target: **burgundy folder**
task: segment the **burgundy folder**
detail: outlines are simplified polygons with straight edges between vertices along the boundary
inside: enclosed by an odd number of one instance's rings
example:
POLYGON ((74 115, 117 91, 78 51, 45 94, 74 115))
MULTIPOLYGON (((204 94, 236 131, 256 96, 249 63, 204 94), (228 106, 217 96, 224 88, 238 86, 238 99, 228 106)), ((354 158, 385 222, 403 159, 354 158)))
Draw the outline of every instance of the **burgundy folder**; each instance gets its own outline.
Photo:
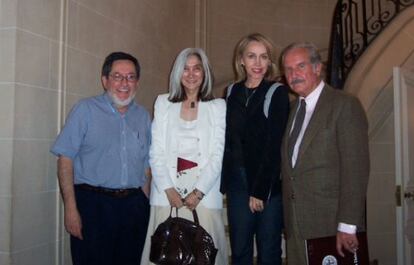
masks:
POLYGON ((337 253, 336 246, 336 236, 316 238, 306 240, 306 249, 307 261, 308 265, 369 265, 369 260, 367 238, 365 232, 358 232, 357 236, 359 243, 358 249, 355 253, 351 253, 344 249, 343 251, 346 257, 342 257, 337 253))

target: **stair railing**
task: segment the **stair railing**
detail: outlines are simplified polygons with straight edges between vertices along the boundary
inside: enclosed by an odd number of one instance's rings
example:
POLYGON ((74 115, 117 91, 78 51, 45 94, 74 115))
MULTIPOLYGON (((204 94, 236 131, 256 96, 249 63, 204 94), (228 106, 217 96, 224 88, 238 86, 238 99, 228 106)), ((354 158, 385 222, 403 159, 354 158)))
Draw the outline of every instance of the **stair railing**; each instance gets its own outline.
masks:
POLYGON ((382 31, 401 11, 414 4, 414 0, 339 0, 335 8, 333 19, 328 63, 327 70, 327 81, 333 86, 337 88, 342 88, 349 73, 356 62, 367 48, 382 31))

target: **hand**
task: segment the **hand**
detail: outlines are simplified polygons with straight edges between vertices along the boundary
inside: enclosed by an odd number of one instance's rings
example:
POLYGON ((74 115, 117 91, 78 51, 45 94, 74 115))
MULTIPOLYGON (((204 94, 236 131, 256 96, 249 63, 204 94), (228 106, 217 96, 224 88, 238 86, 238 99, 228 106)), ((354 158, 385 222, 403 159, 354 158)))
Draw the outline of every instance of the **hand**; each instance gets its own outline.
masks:
POLYGON ((249 207, 252 213, 256 212, 260 212, 264 210, 264 205, 263 200, 258 199, 254 197, 250 196, 249 201, 249 207))
POLYGON ((69 233, 73 236, 81 240, 83 240, 82 229, 82 224, 80 215, 76 207, 70 207, 66 208, 65 206, 64 217, 64 222, 66 230, 69 233))
POLYGON ((148 199, 149 199, 150 193, 150 185, 146 183, 147 184, 145 184, 141 187, 143 192, 148 199))
POLYGON ((180 208, 183 206, 183 202, 181 197, 179 193, 176 191, 174 187, 173 187, 165 190, 167 197, 171 206, 173 207, 180 208))
POLYGON ((147 177, 146 181, 142 187, 142 190, 144 194, 145 194, 148 199, 150 196, 151 183, 152 177, 150 169, 147 169, 145 172, 145 174, 147 177))
POLYGON ((337 234, 336 246, 338 254, 343 257, 345 256, 344 252, 343 252, 342 248, 344 248, 351 253, 354 253, 358 248, 359 243, 356 234, 350 234, 338 231, 337 234))
POLYGON ((199 204, 200 200, 194 192, 191 192, 185 197, 184 204, 189 210, 194 210, 197 206, 199 204))

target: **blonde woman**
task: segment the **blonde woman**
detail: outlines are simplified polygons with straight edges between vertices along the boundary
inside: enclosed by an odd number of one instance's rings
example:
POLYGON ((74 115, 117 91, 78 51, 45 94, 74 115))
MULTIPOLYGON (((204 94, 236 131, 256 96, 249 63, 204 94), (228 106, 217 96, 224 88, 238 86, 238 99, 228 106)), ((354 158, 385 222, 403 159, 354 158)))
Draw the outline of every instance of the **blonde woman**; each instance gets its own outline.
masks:
POLYGON ((227 194, 228 219, 229 223, 232 259, 232 264, 238 264, 249 265, 253 264, 253 241, 256 237, 258 264, 281 265, 282 205, 280 175, 280 149, 282 138, 286 125, 289 111, 288 88, 282 84, 275 82, 276 67, 273 44, 265 36, 255 33, 242 38, 236 46, 234 58, 234 66, 236 74, 235 83, 228 89, 227 106, 226 141, 223 167, 221 191, 227 194))

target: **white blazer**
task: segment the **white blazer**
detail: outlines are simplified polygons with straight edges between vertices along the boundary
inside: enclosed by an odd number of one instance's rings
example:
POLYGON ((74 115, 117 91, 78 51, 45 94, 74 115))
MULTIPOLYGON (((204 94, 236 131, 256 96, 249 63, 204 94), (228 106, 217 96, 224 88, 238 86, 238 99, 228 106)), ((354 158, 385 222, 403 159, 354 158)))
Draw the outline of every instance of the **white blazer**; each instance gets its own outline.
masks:
MULTIPOLYGON (((222 195, 219 190, 225 137, 225 127, 226 105, 224 99, 216 99, 205 102, 200 101, 198 105, 197 124, 196 130, 198 135, 199 151, 199 158, 200 177, 194 186, 206 195, 200 202, 207 208, 222 208, 222 195)), ((152 123, 152 141, 150 149, 150 164, 153 177, 151 187, 150 204, 158 206, 168 206, 169 202, 164 190, 175 186, 175 182, 177 171, 177 152, 178 147, 177 136, 181 107, 182 103, 173 103, 168 100, 168 94, 164 94, 157 97, 154 108, 154 119, 152 123)))

